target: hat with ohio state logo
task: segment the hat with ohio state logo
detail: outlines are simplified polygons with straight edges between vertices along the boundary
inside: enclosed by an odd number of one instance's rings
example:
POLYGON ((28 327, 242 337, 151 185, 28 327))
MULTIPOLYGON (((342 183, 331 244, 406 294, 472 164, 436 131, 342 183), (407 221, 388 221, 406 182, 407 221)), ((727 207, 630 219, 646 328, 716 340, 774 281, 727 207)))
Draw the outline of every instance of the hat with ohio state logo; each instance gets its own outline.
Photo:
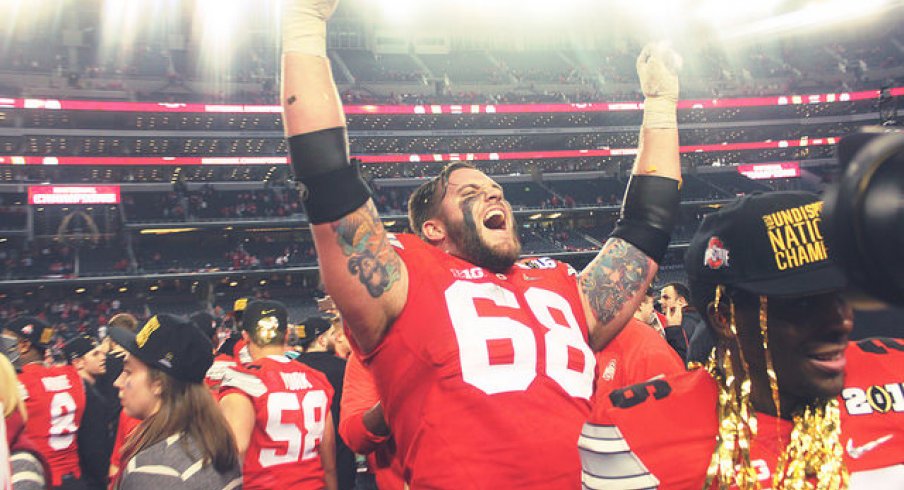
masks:
POLYGON ((832 260, 821 229, 823 203, 816 194, 799 191, 756 193, 744 196, 705 217, 691 241, 685 257, 685 265, 693 295, 704 289, 708 293, 716 285, 731 286, 757 295, 789 297, 813 295, 844 289, 846 280, 841 270, 832 260))
POLYGON ((15 318, 3 326, 3 329, 11 331, 19 336, 28 340, 35 346, 41 349, 49 347, 54 334, 54 329, 44 321, 39 318, 31 316, 20 316, 15 318))

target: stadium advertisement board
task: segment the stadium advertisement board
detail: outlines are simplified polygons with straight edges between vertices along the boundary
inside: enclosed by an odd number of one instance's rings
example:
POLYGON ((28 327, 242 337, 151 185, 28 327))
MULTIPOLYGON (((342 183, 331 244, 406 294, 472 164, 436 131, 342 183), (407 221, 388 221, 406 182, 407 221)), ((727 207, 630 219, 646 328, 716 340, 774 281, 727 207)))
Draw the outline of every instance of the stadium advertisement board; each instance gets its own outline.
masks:
POLYGON ((120 187, 115 185, 106 186, 28 186, 28 203, 32 205, 71 205, 94 204, 120 204, 120 187))
POLYGON ((790 162, 782 162, 739 165, 737 168, 739 173, 753 180, 762 180, 800 177, 800 163, 796 161, 790 162))

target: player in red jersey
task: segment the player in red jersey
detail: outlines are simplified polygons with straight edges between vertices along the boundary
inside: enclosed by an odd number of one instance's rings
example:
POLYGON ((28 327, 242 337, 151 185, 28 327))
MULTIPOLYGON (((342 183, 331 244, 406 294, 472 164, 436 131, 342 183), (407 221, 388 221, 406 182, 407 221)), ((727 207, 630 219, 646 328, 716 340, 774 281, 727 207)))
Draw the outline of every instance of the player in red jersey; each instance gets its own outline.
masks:
POLYGON ((352 450, 367 457, 368 469, 380 490, 404 490, 405 484, 402 475, 402 465, 390 429, 386 424, 382 405, 373 376, 357 355, 351 355, 348 360, 344 379, 338 432, 352 450))
POLYGON ((246 307, 243 320, 244 335, 254 360, 250 364, 227 370, 221 385, 220 405, 234 432, 239 451, 243 458, 243 485, 245 489, 291 488, 296 489, 337 489, 333 423, 329 408, 333 390, 323 374, 285 356, 288 330, 286 306, 274 301, 251 301, 246 307))
POLYGON ((694 302, 719 341, 709 367, 616 390, 609 395, 611 404, 596 407, 580 438, 585 487, 597 489, 832 488, 904 489, 904 340, 846 341, 852 329, 852 311, 839 294, 846 280, 828 256, 820 229, 822 204, 815 195, 799 192, 749 195, 706 217, 692 242, 685 258, 694 302))
POLYGON ((636 318, 632 318, 618 335, 602 350, 596 353, 597 367, 598 374, 594 391, 593 404, 607 403, 609 393, 614 389, 623 387, 669 374, 677 374, 685 371, 683 362, 676 352, 656 330, 636 318))
POLYGON ((83 384, 75 367, 71 365, 47 366, 43 364, 44 354, 53 335, 53 329, 40 319, 32 317, 19 317, 4 325, 4 335, 14 336, 18 343, 17 351, 19 357, 14 363, 20 370, 19 381, 28 416, 26 434, 46 459, 50 467, 52 487, 56 489, 83 489, 76 436, 84 412, 86 400, 83 384))
POLYGON ((542 259, 515 264, 521 252, 513 212, 497 183, 470 165, 452 165, 411 195, 408 220, 416 236, 388 236, 357 168, 349 162, 346 123, 325 50, 326 21, 336 7, 335 0, 286 1, 281 12, 283 61, 281 95, 287 140, 296 179, 305 187, 304 206, 310 220, 324 284, 341 312, 364 363, 372 370, 405 467, 404 475, 411 488, 502 488, 539 489, 579 487, 580 463, 574 444, 589 409, 594 369, 594 352, 611 340, 634 313, 664 254, 676 216, 680 170, 678 154, 676 55, 660 45, 646 48, 637 63, 645 100, 641 142, 619 223, 597 257, 580 275, 554 260, 542 259))
MULTIPOLYGON (((190 314, 189 318, 205 335, 212 342, 214 358, 213 363, 205 375, 205 383, 214 395, 218 396, 220 384, 225 373, 228 368, 235 367, 237 364, 233 355, 219 352, 220 345, 218 332, 219 322, 213 315, 203 309, 190 314)), ((242 305, 242 311, 247 303, 245 301, 242 305)))

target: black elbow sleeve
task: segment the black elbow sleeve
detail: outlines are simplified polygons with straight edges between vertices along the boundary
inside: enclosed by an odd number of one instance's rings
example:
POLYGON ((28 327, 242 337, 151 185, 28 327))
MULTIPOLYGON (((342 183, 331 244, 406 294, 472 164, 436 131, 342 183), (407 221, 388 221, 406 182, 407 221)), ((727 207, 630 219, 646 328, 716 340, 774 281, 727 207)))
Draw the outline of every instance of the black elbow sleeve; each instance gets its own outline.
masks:
POLYGON ((295 179, 302 184, 301 192, 303 205, 311 223, 318 224, 336 221, 364 205, 371 196, 371 190, 360 174, 359 166, 350 162, 347 139, 347 130, 343 127, 337 127, 293 136, 288 139, 290 159, 295 179))
POLYGON ((622 206, 620 218, 617 222, 611 236, 621 238, 635 246, 656 262, 661 262, 667 250, 671 235, 677 221, 680 209, 679 182, 671 178, 645 175, 633 175, 629 181, 622 206))

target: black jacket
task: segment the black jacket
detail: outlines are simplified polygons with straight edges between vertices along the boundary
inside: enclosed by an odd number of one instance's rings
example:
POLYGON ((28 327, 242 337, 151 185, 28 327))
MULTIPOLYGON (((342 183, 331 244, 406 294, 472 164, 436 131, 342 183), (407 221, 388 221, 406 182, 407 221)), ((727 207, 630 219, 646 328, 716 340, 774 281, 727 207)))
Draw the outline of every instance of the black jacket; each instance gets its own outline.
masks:
POLYGON ((353 490, 355 486, 355 481, 357 470, 354 452, 344 443, 338 432, 339 417, 346 361, 329 352, 310 352, 301 354, 296 360, 309 366, 325 374, 328 380, 334 389, 334 396, 331 402, 331 409, 336 437, 336 467, 339 490, 353 490))

